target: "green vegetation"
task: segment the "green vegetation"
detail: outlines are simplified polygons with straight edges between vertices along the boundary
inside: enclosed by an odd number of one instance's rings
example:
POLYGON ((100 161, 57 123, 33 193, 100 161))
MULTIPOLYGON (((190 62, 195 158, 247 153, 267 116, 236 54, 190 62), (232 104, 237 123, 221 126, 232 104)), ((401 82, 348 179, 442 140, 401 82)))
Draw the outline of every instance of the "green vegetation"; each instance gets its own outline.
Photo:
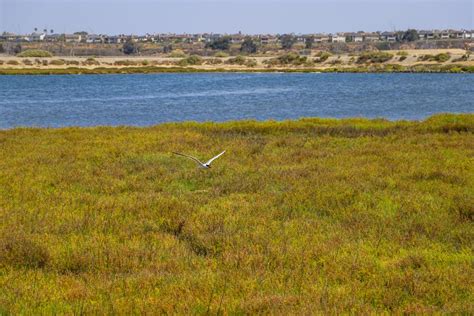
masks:
POLYGON ((223 58, 229 57, 229 54, 223 51, 217 51, 214 55, 214 57, 223 58))
POLYGON ((301 314, 406 314, 439 313, 470 314, 474 313, 474 252, 474 164, 474 115, 438 115, 421 122, 354 119, 340 120, 307 118, 297 121, 271 122, 186 123, 161 125, 147 128, 117 127, 42 129, 26 128, 0 131, 0 313, 32 315, 53 314, 301 314), (199 170, 191 161, 172 155, 174 150, 207 158, 226 148, 228 152, 209 170, 199 170))
POLYGON ((252 68, 257 66, 258 64, 256 60, 251 58, 250 58, 246 60, 245 65, 247 67, 248 67, 252 68))
POLYGON ((172 58, 185 58, 187 56, 184 51, 180 49, 175 49, 177 50, 173 50, 170 54, 169 57, 172 58))
POLYGON ((5 63, 8 65, 19 65, 19 62, 16 60, 9 60, 5 63))
POLYGON ((18 43, 13 49, 13 53, 17 55, 17 54, 21 53, 22 49, 22 47, 20 43, 18 43))
POLYGON ((231 42, 231 38, 227 36, 223 36, 225 37, 222 37, 212 41, 212 42, 206 44, 206 48, 210 48, 214 50, 227 50, 230 48, 231 42))
POLYGON ((403 33, 402 38, 403 41, 410 42, 419 40, 419 35, 416 29, 410 29, 403 33))
POLYGON ((281 45, 283 49, 287 50, 291 49, 296 42, 297 41, 295 36, 290 34, 284 34, 286 35, 282 35, 280 38, 281 45))
POLYGON ((359 57, 357 61, 357 63, 383 63, 388 61, 392 59, 394 55, 386 52, 363 52, 359 57))
POLYGON ((314 55, 318 58, 316 58, 315 57, 314 62, 319 63, 325 62, 328 58, 332 56, 333 55, 329 52, 323 51, 319 51, 319 52, 314 55))
POLYGON ((58 66, 66 64, 65 60, 61 59, 54 59, 56 60, 51 60, 49 64, 52 65, 58 66))
POLYGON ((151 64, 149 60, 118 60, 114 62, 113 65, 118 66, 148 66, 151 64))
POLYGON ((458 62, 464 62, 469 60, 470 58, 470 53, 471 55, 470 51, 467 51, 465 54, 458 58, 452 60, 453 63, 458 62))
POLYGON ((400 51, 395 55, 400 56, 399 59, 400 62, 402 62, 407 59, 409 55, 408 52, 404 51, 400 51))
POLYGON ((404 51, 398 51, 396 55, 398 56, 407 57, 409 56, 408 52, 404 51))
POLYGON ((36 49, 29 49, 17 54, 17 57, 37 57, 48 58, 54 56, 49 52, 44 50, 36 49))
MULTIPOLYGON (((113 68, 97 67, 92 69, 75 67, 43 69, 31 68, 0 68, 0 75, 58 75, 99 74, 125 74, 148 73, 192 73, 227 72, 272 72, 305 73, 318 72, 329 73, 385 73, 389 72, 408 73, 474 73, 474 66, 469 66, 458 64, 441 65, 425 64, 419 64, 412 66, 408 66, 393 64, 376 64, 372 65, 351 67, 343 66, 324 68, 312 68, 312 64, 308 61, 302 65, 306 68, 274 68, 270 67, 281 65, 270 59, 266 68, 257 68, 253 69, 249 68, 233 69, 217 68, 202 68, 184 67, 180 66, 176 67, 140 66, 121 68, 113 68)), ((255 60, 251 59, 248 62, 249 67, 257 66, 255 60)), ((6 63, 11 63, 18 65, 17 61, 13 60, 6 63)), ((66 61, 67 65, 71 61, 66 61)), ((209 63, 208 59, 205 63, 209 63)))
POLYGON ((266 59, 265 63, 271 66, 284 65, 288 65, 299 66, 304 64, 308 62, 308 58, 305 56, 300 56, 299 54, 292 52, 290 52, 281 56, 267 60, 266 59))
POLYGON ((100 65, 100 62, 95 59, 91 57, 87 58, 83 63, 83 65, 89 66, 93 66, 100 65))
POLYGON ((246 37, 244 41, 241 46, 240 51, 242 53, 249 54, 253 54, 257 52, 257 44, 255 43, 254 42, 251 37, 246 37))
POLYGON ((31 60, 27 59, 23 59, 22 62, 24 65, 28 65, 29 66, 33 65, 33 62, 31 60))
POLYGON ((229 58, 225 63, 227 64, 236 65, 244 65, 246 62, 246 58, 243 56, 240 55, 233 58, 229 58))
POLYGON ((233 65, 237 65, 249 67, 253 67, 257 66, 257 62, 256 60, 251 58, 247 58, 243 56, 240 55, 233 58, 230 58, 225 61, 225 64, 233 65))
POLYGON ((139 45, 131 39, 129 39, 123 44, 122 48, 122 52, 127 55, 135 54, 139 53, 139 45))
POLYGON ((73 60, 67 60, 65 61, 67 65, 79 65, 79 61, 73 60))
POLYGON ((115 67, 116 66, 137 66, 141 63, 139 61, 133 60, 118 60, 114 62, 115 67))
POLYGON ((313 46, 315 41, 315 37, 314 36, 310 36, 305 38, 305 48, 308 49, 312 49, 313 46))
POLYGON ((434 55, 428 54, 420 56, 418 59, 418 60, 423 61, 433 61, 441 63, 445 62, 449 60, 451 56, 447 53, 440 53, 436 55, 434 55))
POLYGON ((196 55, 192 55, 179 61, 178 64, 180 66, 196 65, 200 65, 203 64, 204 61, 203 61, 202 57, 196 55))
POLYGON ((211 65, 215 65, 222 64, 223 62, 223 60, 219 58, 210 58, 212 59, 207 59, 205 60, 205 64, 211 65))
POLYGON ((343 61, 339 59, 337 59, 330 61, 329 64, 334 65, 339 65, 343 64, 343 61))

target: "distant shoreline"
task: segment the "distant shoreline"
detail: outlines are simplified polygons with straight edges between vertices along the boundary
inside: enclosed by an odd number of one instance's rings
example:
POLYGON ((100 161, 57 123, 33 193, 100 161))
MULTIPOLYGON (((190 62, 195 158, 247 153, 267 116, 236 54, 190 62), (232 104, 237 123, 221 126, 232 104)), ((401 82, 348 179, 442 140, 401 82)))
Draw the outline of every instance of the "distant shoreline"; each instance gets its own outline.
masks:
POLYGON ((0 69, 0 75, 87 75, 110 74, 141 74, 164 73, 474 73, 474 66, 469 66, 457 64, 445 65, 420 64, 412 66, 403 66, 395 64, 378 65, 353 67, 308 68, 244 68, 240 69, 228 68, 171 67, 157 67, 153 66, 113 68, 98 67, 94 68, 77 67, 61 68, 6 68, 0 69))
POLYGON ((180 57, 147 56, 83 57, 60 56, 48 57, 33 57, 41 51, 30 52, 32 56, 28 57, 10 56, 6 55, 0 56, 0 75, 101 74, 167 73, 233 73, 237 72, 252 73, 260 72, 307 73, 319 72, 324 73, 474 73, 474 56, 464 50, 454 49, 435 49, 429 50, 371 51, 362 52, 357 54, 332 54, 328 52, 319 52, 304 56, 294 52, 289 52, 267 56, 229 56, 225 57, 188 55, 180 57))

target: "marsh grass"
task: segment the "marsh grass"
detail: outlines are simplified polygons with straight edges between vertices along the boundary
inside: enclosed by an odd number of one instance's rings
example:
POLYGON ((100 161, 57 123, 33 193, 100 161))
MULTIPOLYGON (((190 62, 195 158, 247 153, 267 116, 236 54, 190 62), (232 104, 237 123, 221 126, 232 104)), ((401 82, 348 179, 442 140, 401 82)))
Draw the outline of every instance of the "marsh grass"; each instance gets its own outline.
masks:
MULTIPOLYGON (((205 64, 215 64, 216 68, 197 68, 185 63, 177 66, 175 61, 171 62, 172 67, 162 67, 154 65, 143 65, 143 62, 133 61, 131 63, 119 61, 115 66, 121 65, 117 68, 107 67, 84 68, 78 67, 40 69, 34 68, 4 68, 0 69, 0 75, 58 75, 99 74, 136 74, 159 73, 214 73, 218 72, 222 73, 243 72, 252 73, 256 72, 261 73, 281 72, 290 73, 310 73, 314 72, 329 73, 474 73, 474 66, 458 64, 441 65, 433 64, 416 64, 412 66, 406 66, 398 64, 382 64, 378 63, 346 67, 341 65, 337 66, 340 62, 333 63, 332 67, 326 68, 314 68, 314 62, 307 60, 304 64, 292 65, 295 66, 301 66, 304 68, 275 68, 276 64, 268 64, 263 68, 256 68, 257 64, 254 59, 248 59, 245 63, 246 68, 237 69, 219 68, 220 61, 208 59, 205 64), (128 64, 131 67, 120 67, 128 64)), ((78 61, 65 61, 67 65, 79 66, 78 61)), ((6 65, 20 65, 16 60, 9 60, 6 65)), ((36 63, 47 65, 49 61, 36 59, 36 63)))
POLYGON ((39 49, 28 49, 16 55, 18 57, 52 57, 53 55, 48 51, 43 50, 39 49))
POLYGON ((474 115, 438 115, 421 122, 354 119, 340 120, 310 118, 297 121, 271 122, 186 123, 166 124, 146 128, 112 127, 46 129, 23 128, 0 131, 0 314, 217 314, 412 313, 473 313, 474 177, 474 115), (191 161, 171 155, 172 151, 186 152, 204 158, 214 155, 222 149, 228 150, 209 171, 198 170, 191 161))

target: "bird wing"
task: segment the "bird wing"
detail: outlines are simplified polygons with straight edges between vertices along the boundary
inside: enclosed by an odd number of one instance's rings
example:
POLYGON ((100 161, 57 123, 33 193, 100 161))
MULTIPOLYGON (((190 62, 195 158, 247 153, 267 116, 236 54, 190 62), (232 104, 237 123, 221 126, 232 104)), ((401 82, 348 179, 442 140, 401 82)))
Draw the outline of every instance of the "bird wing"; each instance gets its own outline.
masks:
POLYGON ((209 165, 210 165, 214 160, 218 158, 226 152, 225 149, 224 151, 212 158, 204 164, 209 165))
POLYGON ((203 165, 203 163, 199 160, 196 158, 192 156, 176 152, 173 152, 173 154, 174 154, 185 157, 191 159, 200 165, 203 165))

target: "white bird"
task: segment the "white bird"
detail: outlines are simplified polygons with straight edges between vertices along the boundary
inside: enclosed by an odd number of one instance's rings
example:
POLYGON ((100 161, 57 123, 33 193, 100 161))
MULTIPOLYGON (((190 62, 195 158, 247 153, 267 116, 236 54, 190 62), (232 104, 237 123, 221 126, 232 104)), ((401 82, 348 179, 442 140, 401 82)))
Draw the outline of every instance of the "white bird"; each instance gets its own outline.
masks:
POLYGON ((206 162, 204 163, 202 162, 198 159, 192 156, 176 152, 173 152, 173 154, 179 155, 193 160, 194 161, 202 168, 207 169, 211 168, 211 164, 214 160, 218 158, 226 152, 225 149, 224 151, 214 157, 210 159, 206 162))

